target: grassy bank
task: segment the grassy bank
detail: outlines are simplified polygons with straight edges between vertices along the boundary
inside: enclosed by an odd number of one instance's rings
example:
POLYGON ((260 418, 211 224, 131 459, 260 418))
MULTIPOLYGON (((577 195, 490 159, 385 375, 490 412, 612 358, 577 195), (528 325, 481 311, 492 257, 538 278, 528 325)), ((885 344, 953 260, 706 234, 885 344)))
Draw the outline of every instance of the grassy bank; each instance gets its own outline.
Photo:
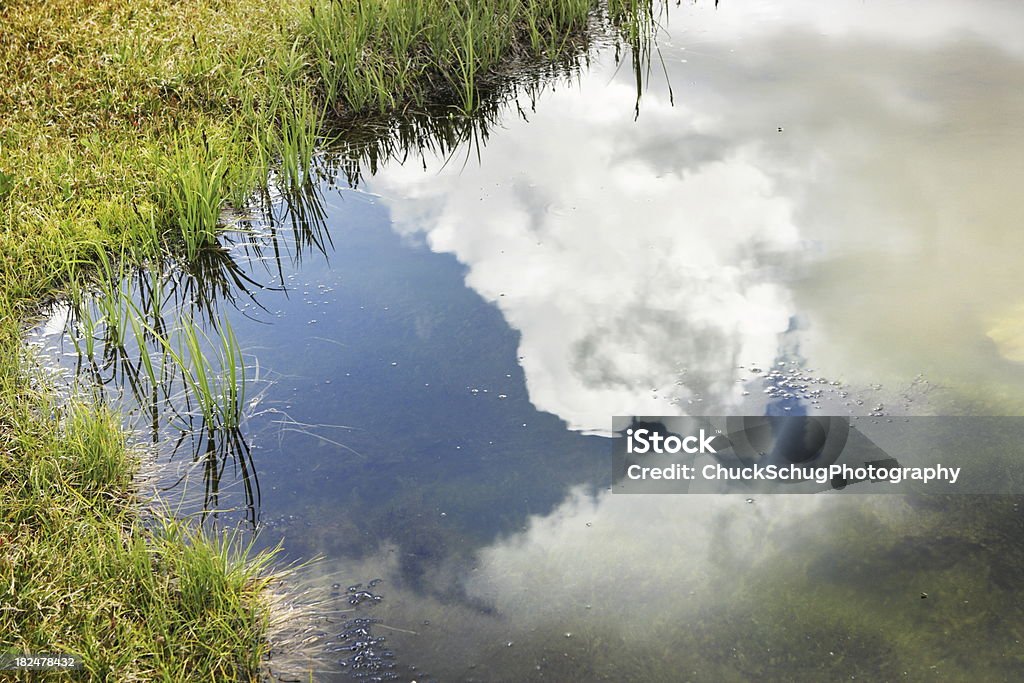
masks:
POLYGON ((0 638, 4 647, 24 653, 76 653, 85 664, 84 680, 246 680, 259 671, 269 617, 262 591, 270 579, 261 573, 268 556, 243 561, 228 543, 195 537, 185 524, 169 520, 154 530, 143 529, 131 490, 135 462, 126 451, 116 416, 79 407, 39 412, 52 406, 44 395, 25 396, 22 388, 6 385, 5 394, 20 393, 23 399, 15 406, 4 401, 5 448, 0 453, 0 596, 0 638))
MULTIPOLYGON (((284 186, 300 185, 324 116, 355 116, 447 101, 455 112, 473 112, 485 87, 506 63, 561 55, 580 46, 591 18, 593 0, 367 0, 339 3, 332 0, 214 2, 210 0, 76 3, 70 0, 17 0, 0 5, 0 67, 6 77, 0 100, 0 186, 2 198, 0 280, 9 303, 34 302, 53 289, 65 273, 62 263, 89 253, 91 243, 125 243, 136 254, 164 247, 190 255, 215 236, 222 206, 241 204, 265 183, 269 168, 280 167, 284 186)), ((635 5, 617 0, 606 13, 612 22, 635 15, 635 5)))
POLYGON ((299 1, 129 0, 9 0, 0 6, 0 289, 0 650, 67 652, 82 656, 91 680, 232 680, 258 677, 268 616, 264 557, 242 560, 217 541, 192 535, 182 523, 167 519, 156 529, 143 529, 132 493, 135 463, 115 417, 90 404, 61 404, 34 387, 23 370, 20 337, 25 318, 69 284, 90 276, 102 253, 119 254, 128 261, 195 260, 216 242, 225 208, 242 206, 272 180, 285 193, 308 184, 313 151, 322 141, 323 121, 446 103, 454 116, 472 113, 502 68, 519 61, 554 60, 580 48, 594 22, 625 23, 628 41, 649 18, 649 6, 613 0, 597 11, 592 0, 305 0, 299 1))

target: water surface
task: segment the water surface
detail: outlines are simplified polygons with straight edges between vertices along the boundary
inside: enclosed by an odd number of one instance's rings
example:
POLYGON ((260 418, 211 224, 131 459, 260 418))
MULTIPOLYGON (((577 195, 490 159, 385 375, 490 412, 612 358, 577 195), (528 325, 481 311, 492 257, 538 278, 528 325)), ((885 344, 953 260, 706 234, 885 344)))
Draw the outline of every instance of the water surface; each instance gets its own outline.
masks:
MULTIPOLYGON (((323 556, 311 580, 349 612, 327 629, 339 649, 330 658, 342 681, 349 671, 398 680, 1018 680, 1024 673, 1021 625, 1022 533, 1018 501, 998 497, 860 496, 619 496, 610 493, 610 416, 781 412, 868 415, 1019 415, 1024 397, 1024 235, 1017 181, 1024 173, 1024 11, 1013 2, 945 2, 888 4, 727 2, 673 8, 638 103, 634 70, 605 49, 577 80, 504 107, 482 142, 375 163, 353 190, 339 176, 319 184, 311 213, 289 214, 286 203, 226 250, 257 286, 223 309, 258 375, 243 432, 260 485, 258 501, 223 474, 221 506, 240 505, 258 524, 262 547, 283 542, 287 559, 323 556), (792 397, 766 391, 769 371, 808 378, 792 397), (283 259, 267 244, 267 230, 277 226, 283 259), (310 231, 290 237, 290 217, 310 231)), ((59 341, 58 314, 44 343, 59 341)), ((192 462, 178 452, 169 468, 192 462)))

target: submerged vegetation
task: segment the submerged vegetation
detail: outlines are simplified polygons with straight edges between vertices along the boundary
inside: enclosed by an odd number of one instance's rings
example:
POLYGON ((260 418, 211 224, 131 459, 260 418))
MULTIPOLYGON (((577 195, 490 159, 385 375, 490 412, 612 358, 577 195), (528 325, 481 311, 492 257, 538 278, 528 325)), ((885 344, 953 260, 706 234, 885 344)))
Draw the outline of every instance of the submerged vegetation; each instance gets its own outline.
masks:
MULTIPOLYGON (((216 497, 219 461, 208 453, 228 450, 245 472, 249 452, 239 431, 245 403, 245 369, 238 343, 208 302, 245 285, 221 243, 226 209, 246 210, 273 185, 305 219, 316 151, 341 120, 442 107, 455 120, 478 112, 509 66, 552 64, 579 56, 593 33, 614 26, 634 52, 653 19, 650 3, 626 0, 400 0, 240 2, 12 0, 0 4, 0 67, 5 75, 0 100, 0 597, 0 648, 23 652, 65 652, 80 655, 90 680, 229 680, 257 678, 268 644, 267 554, 251 558, 245 549, 192 531, 188 523, 163 517, 144 525, 133 481, 139 466, 112 411, 95 400, 57 399, 22 366, 21 327, 45 300, 64 299, 75 313, 80 356, 101 382, 104 369, 120 372, 138 396, 149 395, 154 417, 169 375, 178 374, 207 440, 193 452, 209 471, 207 496, 216 497), (216 338, 204 339, 189 316, 170 327, 162 318, 164 265, 170 261, 184 274, 190 310, 212 323, 216 338), (131 276, 144 283, 134 300, 123 287, 131 276), (189 277, 213 269, 219 278, 189 277)), ((325 236, 306 232, 301 237, 321 245, 325 236)))

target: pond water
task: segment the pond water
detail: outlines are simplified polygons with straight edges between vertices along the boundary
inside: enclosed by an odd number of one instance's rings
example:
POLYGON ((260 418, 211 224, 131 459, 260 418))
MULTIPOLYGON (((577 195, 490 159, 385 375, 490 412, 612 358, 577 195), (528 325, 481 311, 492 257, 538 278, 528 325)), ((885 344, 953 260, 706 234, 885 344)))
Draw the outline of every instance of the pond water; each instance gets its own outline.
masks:
MULTIPOLYGON (((165 446, 168 498, 187 485, 201 491, 202 503, 255 522, 260 548, 282 543, 285 560, 321 557, 308 578, 341 613, 324 629, 332 643, 323 679, 474 681, 1019 680, 1024 674, 1024 529, 1017 499, 1007 497, 614 495, 608 438, 612 416, 761 414, 784 410, 841 415, 1020 415, 1024 402, 1024 238, 1019 183, 1024 171, 1024 7, 1012 2, 850 2, 721 2, 672 7, 638 99, 634 68, 604 48, 578 77, 504 103, 468 142, 362 164, 356 188, 325 154, 325 179, 301 202, 276 201, 270 215, 227 237, 208 271, 168 275, 183 299, 202 298, 230 322, 250 374, 240 446, 217 445, 217 473, 192 462, 208 445, 181 446, 162 425, 152 435, 165 446), (791 392, 773 389, 785 372, 807 386, 791 392)), ((33 335, 48 365, 75 367, 64 307, 33 335)))

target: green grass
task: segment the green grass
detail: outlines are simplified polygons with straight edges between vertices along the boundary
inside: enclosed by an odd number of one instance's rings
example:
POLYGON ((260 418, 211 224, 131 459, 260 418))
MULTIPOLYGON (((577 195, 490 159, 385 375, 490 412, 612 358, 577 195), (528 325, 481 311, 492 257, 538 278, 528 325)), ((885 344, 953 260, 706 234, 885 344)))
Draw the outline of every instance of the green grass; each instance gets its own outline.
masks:
MULTIPOLYGON (((137 468, 115 416, 96 401, 57 401, 24 370, 21 326, 45 301, 64 296, 77 308, 81 355, 95 369, 111 366, 129 342, 160 337, 161 282, 152 282, 150 308, 134 311, 119 288, 135 264, 175 262, 186 275, 213 270, 237 278, 220 240, 228 207, 242 208, 271 182, 309 213, 315 150, 327 142, 327 122, 443 106, 454 118, 478 112, 511 66, 562 60, 585 47, 590 26, 619 25, 631 46, 649 8, 645 3, 596 9, 596 0, 238 0, 230 3, 211 0, 9 0, 0 3, 0 349, 0 650, 63 651, 82 656, 89 680, 244 680, 258 677, 270 610, 266 592, 269 558, 193 532, 185 523, 164 517, 144 527, 132 480, 137 468)), ((224 329, 208 345, 195 334, 173 351, 204 415, 235 437, 245 394, 237 341, 224 329)), ((133 371, 155 390, 166 370, 147 357, 133 371)), ((192 293, 197 308, 211 314, 215 292, 197 275, 192 293)))
POLYGON ((217 236, 223 207, 241 205, 265 182, 270 168, 279 168, 281 182, 292 189, 303 182, 325 117, 351 117, 445 103, 455 112, 472 113, 480 106, 483 93, 500 81, 508 66, 562 59, 586 45, 589 24, 603 20, 621 27, 631 44, 638 41, 638 26, 648 26, 652 9, 644 3, 613 0, 605 11, 595 13, 595 0, 312 0, 213 2, 209 0, 80 3, 72 0, 14 0, 0 5, 0 64, 6 79, 0 94, 0 284, 14 305, 35 301, 62 284, 60 267, 80 240, 127 245, 131 251, 151 249, 154 241, 190 257, 217 236))
POLYGON ((44 393, 30 392, 6 379, 1 387, 3 424, 0 440, 0 605, 0 649, 13 648, 20 652, 65 652, 78 654, 86 666, 86 680, 233 680, 255 678, 268 645, 263 641, 270 610, 262 591, 271 579, 266 570, 272 556, 250 554, 229 541, 198 536, 187 524, 167 518, 147 529, 141 524, 138 502, 129 494, 138 462, 126 448, 116 414, 75 402, 60 407, 44 393))
POLYGON ((181 327, 181 344, 177 352, 168 347, 169 354, 183 370, 183 376, 190 395, 197 401, 203 421, 208 430, 237 430, 241 424, 245 392, 245 370, 240 347, 227 318, 220 319, 216 325, 216 339, 212 340, 201 332, 193 320, 186 318, 181 327))

